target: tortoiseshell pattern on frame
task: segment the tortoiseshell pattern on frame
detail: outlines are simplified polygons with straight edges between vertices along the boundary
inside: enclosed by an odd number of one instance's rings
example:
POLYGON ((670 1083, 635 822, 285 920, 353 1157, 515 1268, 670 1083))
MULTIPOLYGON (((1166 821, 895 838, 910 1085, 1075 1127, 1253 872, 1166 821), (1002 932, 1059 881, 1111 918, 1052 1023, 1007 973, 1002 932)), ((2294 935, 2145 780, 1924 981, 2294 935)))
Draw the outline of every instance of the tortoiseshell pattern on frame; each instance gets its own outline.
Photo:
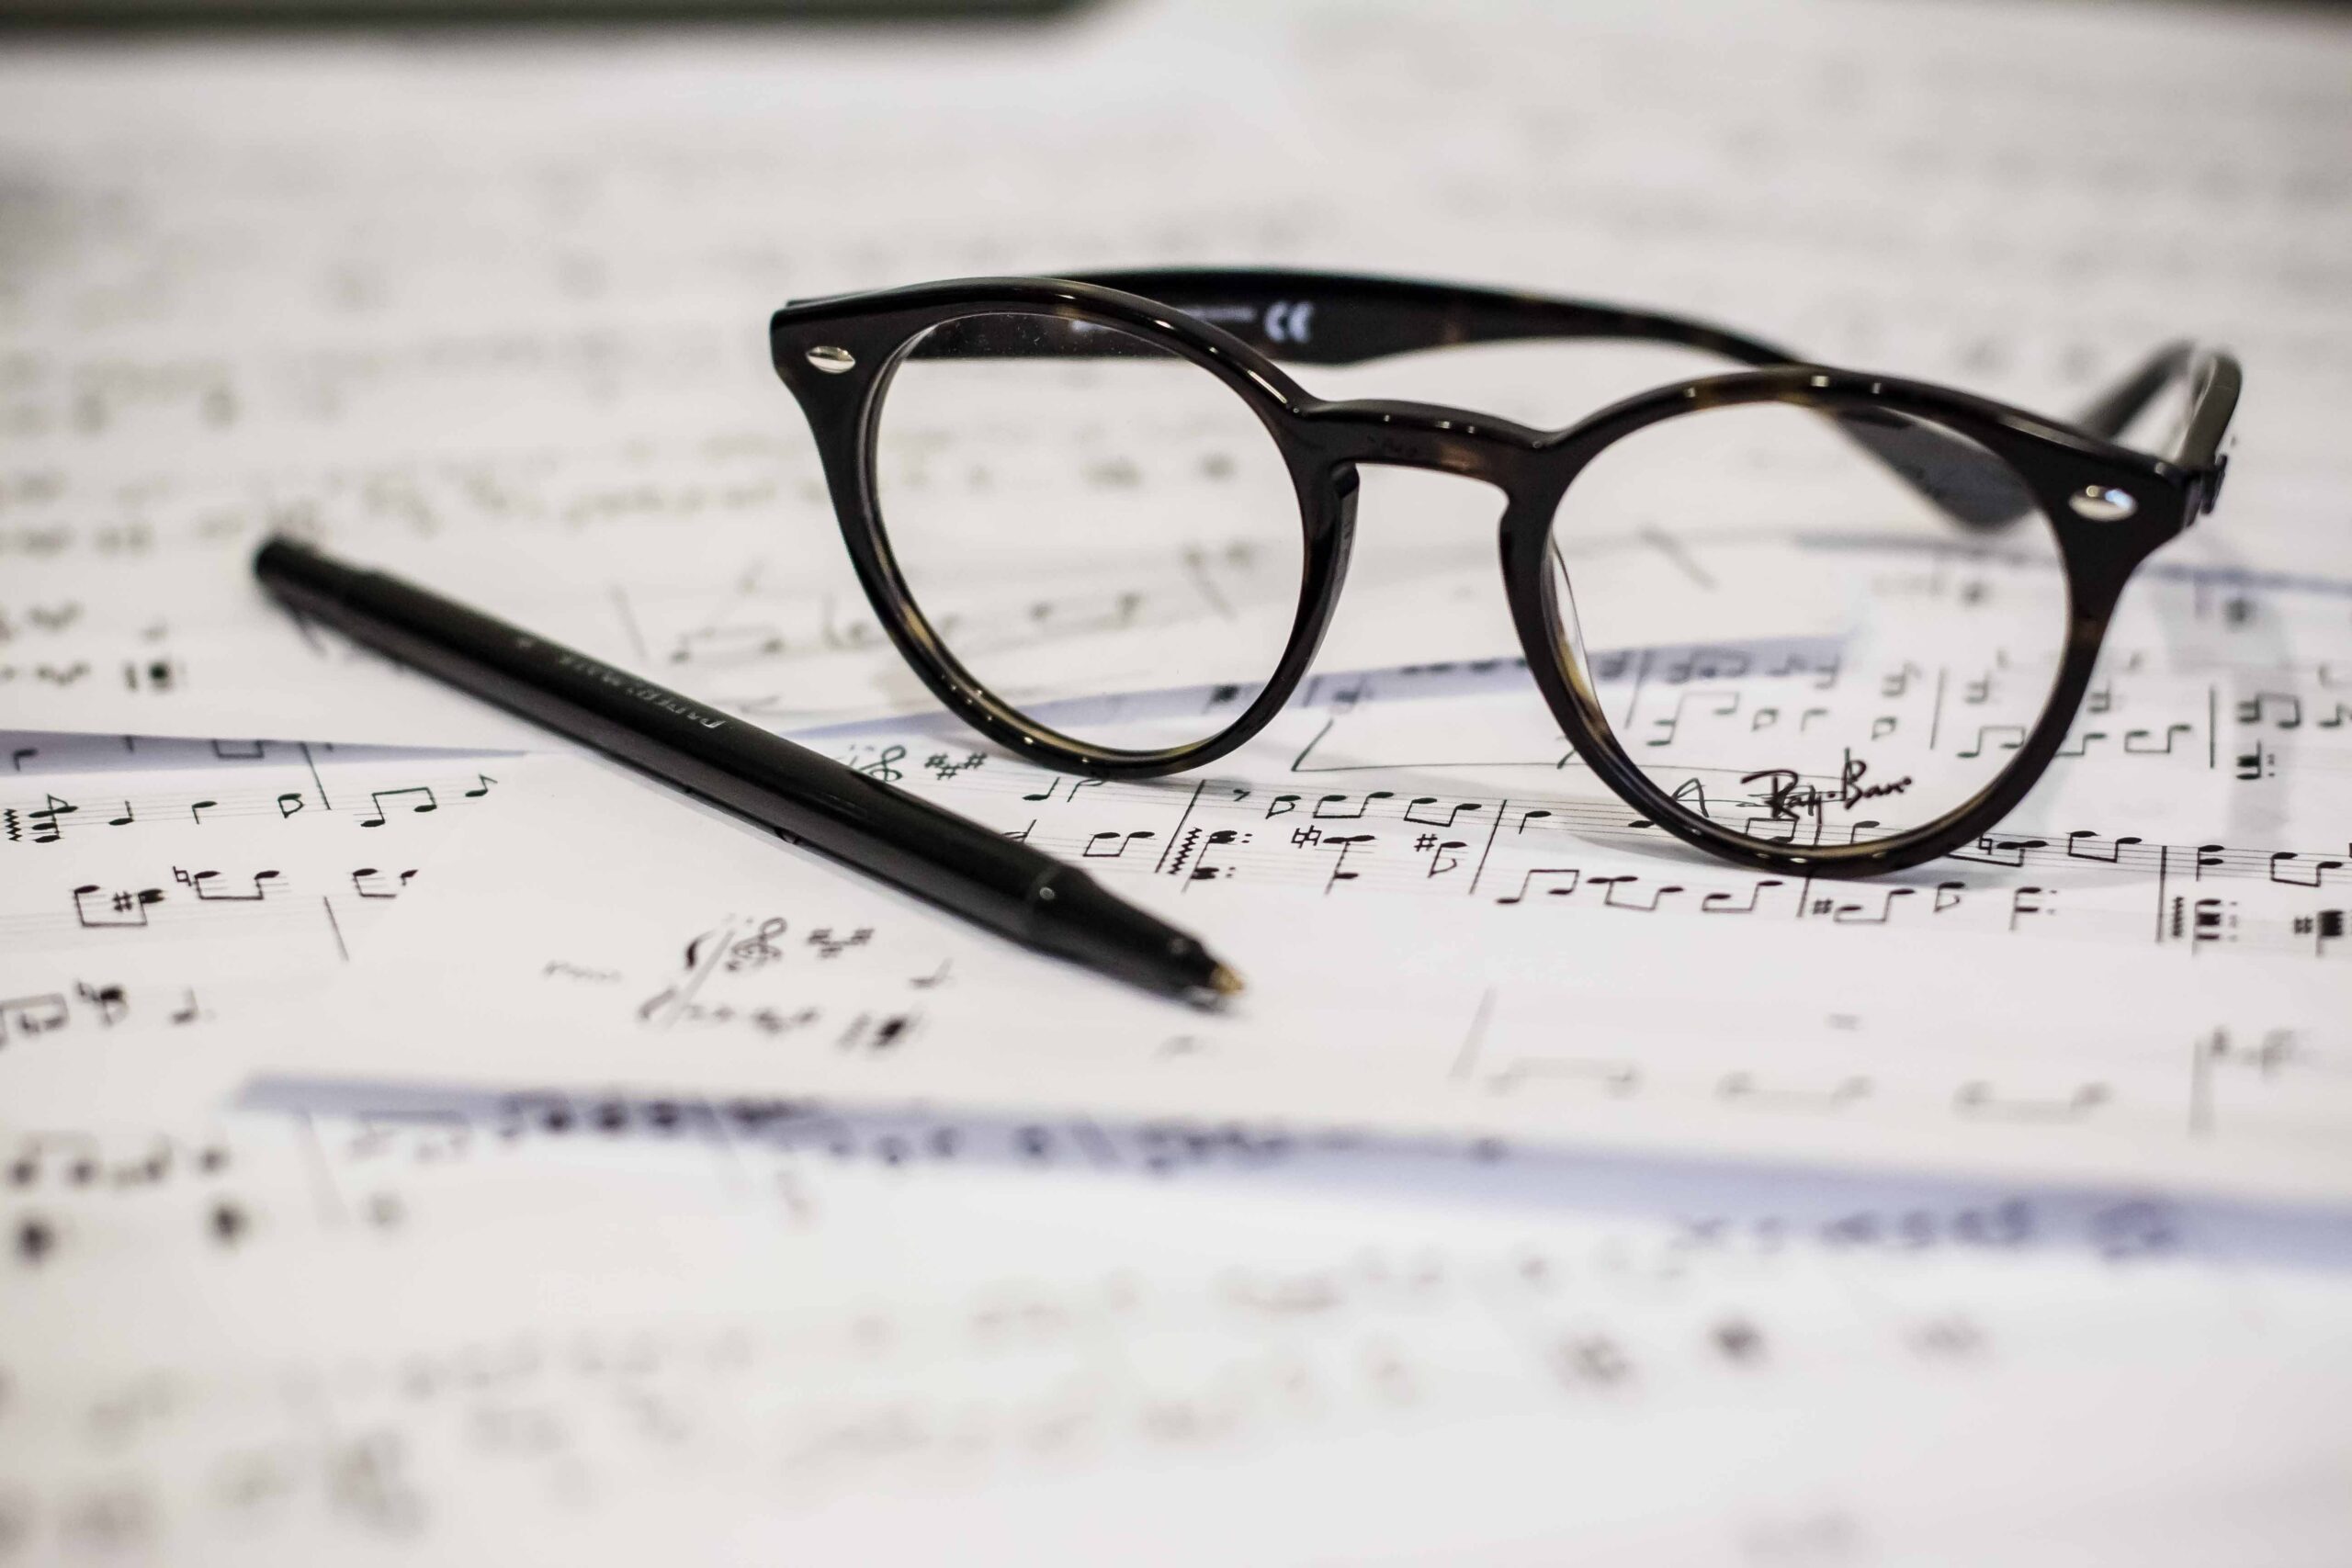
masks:
POLYGON ((1577 754, 1634 809, 1689 842, 1744 866, 1818 876, 1858 876, 1911 866, 1957 849, 1995 828, 2041 775, 2076 713, 2123 585, 2148 555, 2212 507, 2227 463, 2219 451, 2239 393, 2240 369, 2228 355, 2168 344, 2069 423, 1940 386, 1823 367, 1745 335, 1668 315, 1487 289, 1379 277, 1260 269, 1173 269, 1051 277, 967 279, 792 303, 771 319, 772 358, 809 420, 850 555, 883 626, 928 687, 973 728, 1042 766, 1104 777, 1156 777, 1203 765, 1243 745, 1282 709, 1308 669, 1336 606, 1352 536, 1358 468, 1370 464, 1433 469, 1483 481, 1505 493, 1498 544, 1510 608, 1532 675, 1577 754), (1578 665, 1558 643, 1546 555, 1555 511, 1577 473, 1608 445, 1649 424, 1702 408, 1763 402, 1818 409, 1966 529, 1999 528, 2018 518, 1936 480, 1936 428, 1963 434, 2009 464, 2050 519, 2067 578, 2068 637, 2048 705, 2000 774, 1956 809, 1913 829, 1860 843, 1808 847, 1750 840, 1688 809, 1649 781, 1619 747, 1578 665), (890 552, 878 504, 875 456, 878 414, 893 372, 908 355, 1116 355, 1122 339, 1093 327, 1114 326, 1215 374, 1253 410, 1283 454, 1297 493, 1304 547, 1303 586, 1288 644, 1260 694, 1223 731, 1191 746, 1144 751, 1103 749, 1040 727, 992 695, 951 655, 917 605, 890 552), (1408 401, 1317 399, 1275 363, 1349 364, 1462 343, 1629 338, 1704 349, 1754 368, 1672 384, 1621 400, 1565 429, 1543 430, 1464 409, 1408 401), (2112 439, 2169 387, 2189 383, 2188 416, 2177 447, 2161 457, 2120 446, 2112 439), (2135 499, 2132 515, 2107 522, 2077 514, 2075 498, 2112 487, 2135 499))

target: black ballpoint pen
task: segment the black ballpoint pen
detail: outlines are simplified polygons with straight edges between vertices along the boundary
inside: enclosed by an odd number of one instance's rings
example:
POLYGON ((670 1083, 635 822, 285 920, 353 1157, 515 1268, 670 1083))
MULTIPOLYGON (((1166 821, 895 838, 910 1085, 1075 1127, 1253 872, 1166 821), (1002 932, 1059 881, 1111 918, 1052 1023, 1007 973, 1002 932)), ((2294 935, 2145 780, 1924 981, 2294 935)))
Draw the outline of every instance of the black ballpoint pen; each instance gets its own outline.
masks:
POLYGON ((282 603, 425 672, 1011 939, 1159 992, 1208 1003, 1240 991, 1241 981, 1193 938, 1104 891, 1085 873, 869 776, 630 674, 384 573, 346 565, 290 539, 272 537, 255 553, 255 576, 282 603))

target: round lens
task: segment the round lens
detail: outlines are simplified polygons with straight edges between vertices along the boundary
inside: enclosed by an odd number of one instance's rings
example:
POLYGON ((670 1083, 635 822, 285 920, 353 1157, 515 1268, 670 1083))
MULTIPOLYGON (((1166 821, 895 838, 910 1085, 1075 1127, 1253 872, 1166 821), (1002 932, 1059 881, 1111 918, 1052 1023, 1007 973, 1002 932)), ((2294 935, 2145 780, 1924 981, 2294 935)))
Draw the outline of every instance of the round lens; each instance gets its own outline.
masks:
POLYGON ((1822 848, 1908 833, 1961 809, 1999 776, 2045 707, 2067 637, 2069 598, 2053 533, 2021 478, 2004 461, 1958 430, 1876 409, 1759 403, 1703 408, 1637 430, 1602 450, 1573 481, 1555 517, 1548 570, 1559 654, 1597 701, 1619 746, 1650 782, 1686 809, 1758 842, 1822 848))
POLYGON ((987 313, 929 329, 899 360, 882 404, 876 438, 877 484, 884 536, 922 615, 956 660, 994 697, 1043 728, 1079 740, 1131 750, 1194 744, 1223 730, 1276 671, 1297 617, 1305 567, 1299 497, 1281 452, 1250 404, 1213 373, 1142 336, 1114 327, 1038 314, 987 313))

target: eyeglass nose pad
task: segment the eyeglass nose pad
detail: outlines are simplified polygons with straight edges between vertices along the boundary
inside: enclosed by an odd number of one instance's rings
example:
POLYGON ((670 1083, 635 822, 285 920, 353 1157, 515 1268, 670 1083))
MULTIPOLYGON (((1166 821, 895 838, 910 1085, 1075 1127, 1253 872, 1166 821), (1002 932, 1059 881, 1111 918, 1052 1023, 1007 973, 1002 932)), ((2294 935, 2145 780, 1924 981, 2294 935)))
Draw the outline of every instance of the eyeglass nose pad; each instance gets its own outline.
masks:
POLYGON ((1302 584, 1301 624, 1286 660, 1303 671, 1319 649, 1332 618, 1345 581, 1353 543, 1360 480, 1356 465, 1340 462, 1309 483, 1320 487, 1319 496, 1309 490, 1303 492, 1309 567, 1302 584))
POLYGON ((1576 604, 1572 578, 1555 538, 1545 543, 1545 597, 1554 637, 1566 656, 1560 660, 1571 680, 1580 683, 1590 666, 1576 604))
POLYGON ((1331 470, 1333 536, 1331 563, 1329 571, 1329 588, 1325 597, 1327 611, 1335 605, 1343 588, 1352 553, 1361 483, 1359 468, 1353 464, 1343 464, 1331 470))
POLYGON ((1329 472, 1329 480, 1331 487, 1333 525, 1336 536, 1333 563, 1335 577, 1343 577, 1352 547, 1361 483, 1360 470, 1355 464, 1340 464, 1329 472))

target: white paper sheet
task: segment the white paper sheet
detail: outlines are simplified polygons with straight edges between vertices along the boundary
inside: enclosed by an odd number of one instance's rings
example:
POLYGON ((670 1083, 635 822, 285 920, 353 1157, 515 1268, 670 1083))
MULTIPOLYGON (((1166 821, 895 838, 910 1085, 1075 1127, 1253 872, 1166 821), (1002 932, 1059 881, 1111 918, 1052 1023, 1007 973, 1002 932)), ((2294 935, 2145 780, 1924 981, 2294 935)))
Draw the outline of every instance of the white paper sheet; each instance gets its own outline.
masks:
POLYGON ((381 915, 407 892, 456 828, 513 778, 516 755, 47 734, 0 734, 0 1106, 14 1124, 142 1126, 173 1122, 217 1102, 247 1071, 243 1045, 260 1015, 293 1004, 367 946, 381 915))
MULTIPOLYGON (((2346 39, 2320 19, 2240 22, 1909 7, 1628 12, 1603 25, 1522 6, 1451 17, 1306 6, 1146 12, 978 51, 748 36, 629 51, 503 42, 471 53, 321 42, 181 55, 21 50, 0 66, 0 143, 22 196, 0 306, 13 353, 0 417, 0 721, 7 726, 505 747, 528 732, 293 626, 253 588, 245 561, 270 528, 295 527, 775 725, 927 705, 875 632, 846 565, 797 412, 765 363, 764 316, 786 298, 937 276, 1191 261, 1293 262, 1456 276, 1694 311, 1834 360, 1938 377, 2061 410, 2169 337, 2226 338, 2246 357, 2250 390, 2227 512, 2172 558, 2345 570, 2335 501, 2348 479, 2330 417, 2352 377, 2352 323, 2330 278, 2352 231, 2338 159, 2346 39), (2052 81, 2021 62, 2058 58, 2080 73, 2052 81)), ((1419 584, 1417 603, 1351 600, 1328 656, 1336 669, 1508 653, 1480 493, 1372 477, 1356 585, 1419 584)), ((1303 378, 1331 394, 1443 397, 1556 425, 1696 362, 1575 346, 1442 354, 1303 378)), ((1157 572, 1069 584, 1079 603, 1182 597, 1180 542, 1157 572)), ((1078 491, 1101 452, 1034 437, 1078 491)), ((1013 582, 989 614, 1035 628, 1035 586, 1013 582)))
POLYGON ((958 1557, 994 1562, 1089 1551, 1170 1563, 1228 1549, 1265 1561, 1541 1561, 1603 1540, 1625 1561, 1748 1562, 1804 1551, 1951 1562, 1989 1551, 2038 1562, 2052 1540, 2129 1547, 2137 1562, 2192 1563, 2257 1534, 2270 1562, 2323 1563, 2344 1532, 2343 1280, 2245 1257, 2150 1203, 2095 1211, 1991 1191, 1786 1194, 1751 1178, 1680 1190, 1678 1218, 1591 1207, 1342 1201, 1238 1177, 1125 1179, 1001 1169, 955 1157, 951 1122, 917 1129, 919 1158, 846 1159, 749 1122, 722 1135, 650 1113, 620 1138, 592 1104, 559 1123, 548 1100, 513 1114, 226 1119, 182 1140, 7 1137, 0 1302, 9 1400, 0 1431, 0 1542, 30 1562, 98 1551, 261 1562, 493 1560, 527 1540, 579 1562, 626 1562, 655 1548, 707 1560, 958 1557))
POLYGON ((381 968, 360 966, 331 1006, 338 1027, 300 1030, 270 1048, 282 1071, 512 1087, 630 1085, 654 1091, 790 1093, 1510 1134, 1676 1152, 1950 1168, 2341 1200, 2346 1194, 2346 947, 2335 941, 2344 855, 2283 847, 2341 816, 2333 789, 2300 794, 2292 773, 2243 781, 2200 757, 2078 747, 2017 821, 1964 855, 1869 884, 1802 885, 1717 865, 1672 842, 1543 750, 1523 689, 1417 699, 1408 678, 1298 710, 1208 777, 1130 786, 1055 777, 940 731, 834 736, 835 754, 1088 866, 1112 888, 1194 931, 1251 983, 1240 1005, 1221 1015, 1191 1011, 1020 951, 650 786, 581 762, 548 759, 521 810, 387 931, 381 968), (2240 848, 2200 839, 2209 800, 2243 791, 2285 826, 2240 848), (429 998, 409 994, 408 974, 447 976, 429 998))
MULTIPOLYGON (((1352 586, 1307 703, 1214 777, 1148 789, 1028 775, 947 725, 838 731, 816 743, 1077 859, 1212 937, 1254 982, 1234 1018, 1174 1013, 997 946, 678 802, 593 773, 254 746, 135 780, 52 749, 9 764, 0 1054, 0 1562, 116 1556, 255 1562, 879 1558, 1707 1562, 2337 1562, 2346 1455, 2341 1212, 2176 1201, 2168 1191, 2344 1199, 2346 849, 2341 410, 2352 388, 2345 29, 2325 17, 1914 6, 1148 9, 995 43, 777 36, 15 49, 0 92, 0 726, 510 747, 536 737, 267 611, 243 564, 267 528, 303 529, 777 727, 924 704, 865 615, 758 329, 783 298, 950 275, 1235 259, 1450 275, 1691 310, 1800 347, 2063 410, 2154 343, 2190 333, 2236 346, 2251 379, 2226 506, 2136 588, 2108 677, 2042 793, 1963 861, 1880 885, 1777 887, 1679 853, 1566 770, 1551 723, 1510 668, 1360 673, 1508 654, 1484 492, 1426 476, 1366 475, 1352 586), (1467 1153, 1270 1131, 1261 1117, 1480 1132, 1467 1153), (346 964, 368 976, 280 1032, 261 1022, 346 964), (217 1095, 266 1065, 277 1098, 225 1113, 217 1095), (778 1104, 814 1088, 932 1112, 778 1104), (1993 1174, 1958 1188, 1895 1176, 1922 1166, 1993 1174)), ((1303 378, 1332 394, 1440 397, 1553 424, 1696 365, 1483 349, 1303 378)), ((1645 740, 1707 674, 1634 661, 1645 740)), ((1141 727, 1166 705, 1123 671, 1108 708, 1141 727)), ((1162 590, 1122 579, 1079 585, 1083 603, 1162 590)))
MULTIPOLYGON (((1374 1552, 1510 1561, 1603 1539, 1632 1561, 1744 1560, 1796 1543, 1865 1541, 1896 1555, 2054 1528, 2189 1562, 2260 1519, 2281 1561, 2324 1552, 2343 1529, 2332 1348, 2344 1310, 2344 1219, 2118 1194, 1681 1166, 1115 1119, 870 1113, 754 1096, 681 1100, 286 1082, 238 1111, 212 1099, 266 1035, 260 1020, 390 933, 375 919, 558 801, 527 759, 25 735, 4 748, 40 796, 4 847, 12 889, 97 876, 93 924, 32 900, 15 911, 10 977, 116 976, 0 1005, 0 1550, 30 1562, 76 1554, 477 1561, 522 1535, 590 1562, 669 1551, 854 1557, 1095 1551, 1175 1562, 1238 1540, 1272 1561, 1374 1552), (2161 1510, 2116 1484, 2167 1464, 2183 1472, 2161 1510), (1175 1486, 1199 1523, 1136 1531, 1175 1486), (2211 1451, 2207 1424, 2260 1418, 2262 1437, 2211 1451), (356 869, 435 852, 424 876, 356 869), (1591 1485, 1565 1498, 1546 1478, 1571 1461, 1591 1485), (1408 1483, 1434 1469, 1464 1476, 1434 1496, 1408 1483), (1951 1517, 1952 1478, 1965 1479, 1973 1524, 1951 1517), (1347 1500, 1385 1478, 1378 1509, 1347 1500)), ((744 963, 855 964, 876 936, 749 931, 744 963)), ((731 1021, 712 989, 677 1002, 671 1043, 731 1021)), ((403 972, 462 1006, 469 977, 447 964, 403 972)), ((626 804, 595 825, 600 840, 634 831, 626 804)))

